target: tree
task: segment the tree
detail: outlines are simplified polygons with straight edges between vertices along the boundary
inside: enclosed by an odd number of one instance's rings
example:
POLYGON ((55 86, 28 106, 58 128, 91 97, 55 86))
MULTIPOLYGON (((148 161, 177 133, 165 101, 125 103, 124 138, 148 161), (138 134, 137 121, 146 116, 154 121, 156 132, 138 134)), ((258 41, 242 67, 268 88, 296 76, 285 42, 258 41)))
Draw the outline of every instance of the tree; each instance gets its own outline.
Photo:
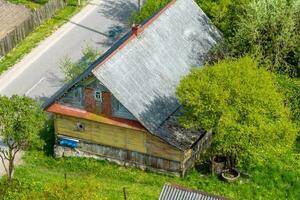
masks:
POLYGON ((133 13, 130 20, 130 24, 139 24, 143 22, 145 20, 149 18, 154 14, 157 12, 170 2, 172 0, 147 0, 143 5, 141 9, 140 9, 136 12, 133 13))
POLYGON ((65 82, 68 82, 76 78, 83 72, 95 61, 99 54, 99 52, 94 48, 88 45, 82 50, 83 57, 77 62, 72 62, 70 57, 67 56, 63 58, 60 62, 60 68, 63 72, 65 76, 65 82))
POLYGON ((245 12, 246 6, 252 0, 217 0, 219 1, 213 0, 196 0, 197 4, 199 5, 212 21, 214 25, 220 29, 226 38, 232 36, 233 36, 235 30, 240 16, 245 12))
POLYGON ((179 120, 182 125, 188 128, 211 130, 215 133, 212 144, 212 148, 213 152, 222 154, 228 157, 232 164, 237 163, 243 167, 255 162, 263 162, 265 158, 274 156, 287 151, 294 143, 297 131, 290 118, 290 113, 288 108, 284 106, 283 95, 279 93, 273 75, 262 68, 258 68, 257 63, 249 57, 245 57, 238 60, 233 60, 227 59, 212 66, 205 66, 199 69, 193 69, 189 75, 183 78, 177 90, 177 96, 183 107, 183 115, 179 120))
POLYGON ((269 70, 275 72, 288 74, 291 76, 300 76, 300 61, 299 57, 300 43, 299 41, 300 37, 300 30, 299 26, 300 16, 300 8, 298 0, 262 0, 264 1, 254 0, 246 6, 245 12, 239 16, 239 19, 236 23, 236 29, 233 37, 229 38, 224 47, 229 47, 229 51, 231 56, 239 57, 247 54, 254 55, 259 60, 260 64, 269 70))
POLYGON ((42 141, 39 137, 39 131, 43 128, 46 118, 45 113, 41 110, 40 106, 34 100, 24 96, 17 96, 15 95, 11 97, 0 96, 0 136, 2 141, 7 147, 0 148, 0 157, 4 168, 8 176, 8 182, 11 183, 14 169, 14 162, 16 154, 21 150, 25 150, 31 147, 38 145, 42 145, 42 141), (8 169, 5 164, 5 160, 9 161, 8 162, 8 169))

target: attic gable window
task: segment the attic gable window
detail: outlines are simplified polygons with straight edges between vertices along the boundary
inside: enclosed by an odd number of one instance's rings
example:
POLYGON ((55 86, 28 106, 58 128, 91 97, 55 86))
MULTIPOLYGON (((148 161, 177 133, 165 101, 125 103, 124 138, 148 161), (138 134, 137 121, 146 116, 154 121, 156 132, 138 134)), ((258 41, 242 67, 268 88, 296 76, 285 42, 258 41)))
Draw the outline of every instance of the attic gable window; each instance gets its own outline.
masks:
POLYGON ((95 100, 98 101, 102 101, 102 95, 101 91, 95 91, 95 100))

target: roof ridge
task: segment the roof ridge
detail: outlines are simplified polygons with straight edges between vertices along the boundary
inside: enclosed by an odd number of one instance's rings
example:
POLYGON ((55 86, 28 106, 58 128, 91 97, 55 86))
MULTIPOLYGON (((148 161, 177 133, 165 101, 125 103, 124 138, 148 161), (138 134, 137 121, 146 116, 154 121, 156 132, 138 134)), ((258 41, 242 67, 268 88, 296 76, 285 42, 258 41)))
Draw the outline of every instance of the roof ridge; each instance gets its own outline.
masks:
MULTIPOLYGON (((174 5, 177 0, 171 0, 168 4, 161 9, 150 17, 144 21, 138 29, 139 29, 139 34, 141 33, 158 18, 168 9, 173 5, 174 5)), ((134 39, 138 38, 138 35, 133 32, 135 31, 132 30, 128 32, 132 34, 117 48, 112 52, 111 51, 110 55, 103 60, 92 69, 92 73, 94 74, 94 70, 96 70, 99 68, 108 60, 113 56, 120 50, 124 47, 130 42, 134 39)))
MULTIPOLYGON (((125 35, 113 43, 111 47, 104 53, 83 72, 76 78, 72 81, 65 85, 60 89, 50 98, 43 103, 42 106, 43 109, 47 109, 49 106, 53 104, 55 100, 59 98, 66 92, 72 88, 77 83, 81 81, 88 76, 92 74, 94 75, 93 71, 104 63, 119 50, 123 47, 131 40, 137 36, 133 34, 132 30, 129 30, 125 35)), ((171 0, 168 4, 143 22, 141 23, 142 27, 141 26, 142 31, 148 26, 163 13, 177 1, 178 0, 171 0)))

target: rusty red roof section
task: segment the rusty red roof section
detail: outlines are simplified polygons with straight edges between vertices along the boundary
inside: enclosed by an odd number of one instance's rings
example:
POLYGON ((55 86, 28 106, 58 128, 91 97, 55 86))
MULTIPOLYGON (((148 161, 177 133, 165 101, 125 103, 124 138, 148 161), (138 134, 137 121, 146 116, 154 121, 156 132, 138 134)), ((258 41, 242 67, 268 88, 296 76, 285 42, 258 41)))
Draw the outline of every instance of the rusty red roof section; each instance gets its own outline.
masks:
POLYGON ((152 17, 144 24, 138 27, 138 30, 132 32, 131 36, 116 49, 107 57, 95 67, 92 71, 92 72, 98 68, 100 67, 116 53, 129 43, 129 42, 138 37, 139 33, 140 34, 151 24, 163 13, 177 1, 178 0, 173 0, 169 3, 156 14, 152 17), (135 33, 138 32, 138 34, 135 33))
POLYGON ((70 107, 56 103, 52 105, 46 110, 49 112, 58 114, 62 114, 62 115, 74 117, 88 120, 98 122, 115 126, 142 131, 147 131, 139 122, 131 120, 123 119, 112 117, 103 116, 88 112, 87 111, 76 108, 74 108, 70 107))

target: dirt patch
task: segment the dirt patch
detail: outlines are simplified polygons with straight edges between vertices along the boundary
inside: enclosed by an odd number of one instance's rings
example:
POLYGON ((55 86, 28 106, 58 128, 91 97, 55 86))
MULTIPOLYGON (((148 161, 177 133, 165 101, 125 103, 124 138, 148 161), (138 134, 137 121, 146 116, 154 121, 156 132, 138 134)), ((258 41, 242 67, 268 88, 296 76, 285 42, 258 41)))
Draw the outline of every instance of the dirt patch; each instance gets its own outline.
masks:
MULTIPOLYGON (((15 166, 22 164, 22 157, 24 153, 25 152, 18 152, 16 155, 14 165, 15 163, 15 166)), ((6 174, 5 168, 4 167, 1 161, 0 164, 0 177, 6 174)), ((8 163, 6 159, 5 162, 6 167, 8 167, 8 163)))

